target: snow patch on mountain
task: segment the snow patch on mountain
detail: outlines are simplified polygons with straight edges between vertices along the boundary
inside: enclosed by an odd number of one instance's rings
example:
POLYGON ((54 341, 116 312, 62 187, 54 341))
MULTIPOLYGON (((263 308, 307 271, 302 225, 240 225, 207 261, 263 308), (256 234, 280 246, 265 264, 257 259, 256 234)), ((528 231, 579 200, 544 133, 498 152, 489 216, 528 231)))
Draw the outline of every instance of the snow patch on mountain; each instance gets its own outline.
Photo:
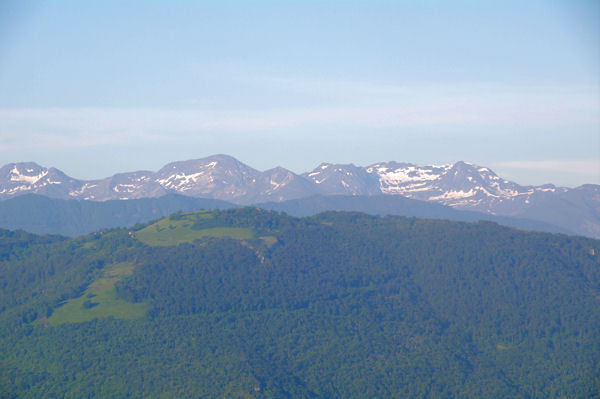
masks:
MULTIPOLYGON (((35 184, 41 179, 48 174, 48 170, 44 170, 40 173, 36 175, 29 175, 23 174, 19 171, 17 166, 15 165, 11 171, 11 175, 10 179, 11 181, 24 182, 31 184, 35 184)), ((31 173, 35 171, 30 168, 25 171, 31 173)))
POLYGON ((475 196, 476 192, 476 191, 472 189, 467 192, 461 190, 459 191, 449 191, 445 192, 442 194, 437 196, 433 196, 429 197, 429 200, 433 201, 461 199, 467 198, 475 196))
POLYGON ((188 175, 184 173, 172 175, 166 178, 162 179, 157 179, 156 182, 166 188, 173 188, 173 189, 185 191, 191 188, 190 185, 197 182, 201 176, 205 174, 204 170, 196 173, 190 174, 188 175))
POLYGON ((322 163, 310 172, 299 175, 280 167, 262 172, 254 169, 227 155, 216 155, 202 159, 175 162, 167 165, 157 172, 143 171, 119 174, 102 180, 84 181, 74 179, 53 168, 45 168, 33 163, 10 164, 0 168, 0 199, 28 193, 37 193, 58 198, 70 198, 102 201, 112 199, 155 197, 171 192, 196 197, 219 199, 244 204, 249 204, 264 201, 279 201, 301 198, 316 194, 325 195, 399 195, 414 199, 435 202, 457 208, 513 216, 532 206, 569 190, 551 185, 537 186, 521 186, 497 176, 491 169, 462 161, 451 164, 420 166, 408 163, 382 162, 363 167, 347 164, 322 163))

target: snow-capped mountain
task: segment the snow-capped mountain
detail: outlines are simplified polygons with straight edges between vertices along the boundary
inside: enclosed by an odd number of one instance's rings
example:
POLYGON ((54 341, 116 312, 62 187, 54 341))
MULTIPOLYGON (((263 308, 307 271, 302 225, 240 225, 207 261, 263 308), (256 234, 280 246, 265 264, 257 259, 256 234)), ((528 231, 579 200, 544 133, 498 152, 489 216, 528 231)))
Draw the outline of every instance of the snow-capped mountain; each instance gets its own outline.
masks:
POLYGON ((460 161, 454 164, 423 166, 405 163, 390 162, 374 164, 363 168, 350 165, 323 164, 312 171, 302 175, 318 184, 324 193, 342 195, 362 195, 385 194, 397 195, 425 201, 431 201, 461 209, 475 210, 495 214, 509 215, 516 214, 533 201, 543 200, 551 194, 567 192, 568 188, 558 188, 552 185, 535 186, 522 186, 499 177, 488 168, 460 161))
POLYGON ((203 159, 175 162, 166 165, 157 172, 141 171, 117 174, 106 179, 87 181, 74 179, 54 168, 45 168, 31 162, 7 164, 0 169, 0 200, 27 193, 35 193, 57 198, 70 198, 101 201, 112 199, 129 199, 161 196, 167 193, 176 193, 198 198, 212 198, 247 204, 263 201, 280 201, 306 197, 314 194, 329 195, 377 195, 381 194, 398 195, 420 200, 431 201, 461 209, 474 209, 488 213, 511 214, 534 202, 546 199, 556 194, 565 193, 571 189, 552 185, 534 186, 522 186, 501 178, 488 168, 460 161, 454 164, 423 166, 405 163, 387 162, 361 167, 350 164, 343 165, 324 163, 313 170, 300 175, 280 167, 261 172, 227 155, 215 155, 203 159))
POLYGON ((59 170, 54 168, 44 168, 32 162, 24 162, 22 163, 14 163, 8 164, 0 168, 0 199, 8 198, 28 193, 35 193, 52 197, 63 198, 68 197, 70 193, 81 185, 81 182, 69 177, 59 170))
POLYGON ((157 172, 153 181, 160 185, 163 189, 173 192, 194 197, 219 199, 246 204, 263 201, 280 201, 292 198, 299 198, 314 194, 312 184, 301 177, 286 169, 279 167, 261 172, 227 155, 217 155, 206 158, 194 160, 170 163, 157 172))
POLYGON ((340 165, 336 164, 323 163, 312 171, 304 173, 302 176, 316 184, 320 194, 329 195, 351 195, 355 196, 370 195, 382 194, 379 183, 375 176, 369 173, 365 167, 358 167, 352 164, 340 165))
POLYGON ((243 197, 248 193, 248 189, 257 182, 261 173, 229 156, 219 155, 202 159, 170 163, 159 170, 154 177, 154 181, 167 190, 194 197, 209 197, 223 199, 232 199, 243 197))
POLYGON ((85 181, 71 178, 54 168, 45 168, 32 162, 9 164, 0 169, 0 200, 28 193, 40 194, 55 198, 66 199, 76 199, 100 201, 159 197, 168 193, 176 193, 199 198, 215 198, 245 204, 264 201, 279 201, 305 197, 317 193, 312 182, 286 169, 279 167, 262 172, 252 168, 227 155, 215 155, 203 159, 175 162, 166 165, 157 172, 143 171, 117 174, 106 179, 85 181))
POLYGON ((516 216, 552 223, 593 236, 600 236, 600 185, 586 185, 572 189, 552 185, 522 186, 499 177, 491 169, 465 162, 443 165, 418 166, 413 164, 392 162, 377 163, 366 167, 324 163, 309 172, 299 175, 280 167, 261 172, 227 155, 214 155, 207 158, 169 163, 157 172, 143 171, 117 174, 106 179, 87 181, 74 179, 54 168, 46 168, 33 163, 12 163, 0 168, 0 200, 30 193, 39 194, 54 198, 102 201, 160 197, 168 193, 182 194, 190 197, 219 199, 243 205, 305 198, 314 195, 340 195, 353 196, 396 195, 440 204, 463 210, 469 210, 502 216, 516 216))

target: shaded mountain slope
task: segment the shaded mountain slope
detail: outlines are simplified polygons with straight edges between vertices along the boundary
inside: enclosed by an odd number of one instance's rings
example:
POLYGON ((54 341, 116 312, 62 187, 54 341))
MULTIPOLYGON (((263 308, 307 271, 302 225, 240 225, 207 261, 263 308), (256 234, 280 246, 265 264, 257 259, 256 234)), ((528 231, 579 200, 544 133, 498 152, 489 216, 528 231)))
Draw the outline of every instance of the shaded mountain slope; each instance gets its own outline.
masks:
MULTIPOLYGON (((171 194, 157 198, 147 198, 127 200, 115 200, 99 202, 91 201, 54 199, 42 196, 29 194, 0 202, 0 227, 10 229, 19 229, 40 234, 59 234, 67 236, 77 236, 107 228, 128 227, 162 217, 178 211, 194 211, 204 209, 220 209, 233 208, 239 206, 223 201, 189 197, 171 194)), ((395 196, 377 195, 379 196, 312 196, 307 198, 277 202, 258 203, 254 205, 260 208, 285 212, 294 216, 312 216, 325 211, 355 211, 375 215, 389 215, 461 221, 489 220, 508 226, 528 230, 556 233, 576 234, 572 231, 540 221, 490 215, 477 212, 461 211, 442 205, 395 196)))
POLYGON ((0 202, 0 227, 8 229, 22 229, 30 232, 42 234, 59 234, 67 236, 77 236, 108 228, 125 227, 166 216, 177 211, 182 211, 206 209, 220 209, 236 207, 236 205, 218 200, 195 198, 172 194, 157 198, 145 198, 127 201, 121 200, 114 200, 102 202, 71 200, 60 200, 37 195, 28 195, 6 200, 0 202))
POLYGON ((440 219, 458 221, 473 222, 483 220, 492 221, 507 226, 527 230, 557 233, 574 234, 573 231, 534 219, 530 220, 523 218, 515 218, 485 214, 478 212, 457 210, 447 206, 396 196, 379 195, 375 196, 349 196, 334 195, 330 196, 316 196, 295 200, 255 204, 261 208, 285 212, 296 217, 312 216, 325 211, 348 211, 361 212, 372 215, 391 215, 432 219, 440 219))

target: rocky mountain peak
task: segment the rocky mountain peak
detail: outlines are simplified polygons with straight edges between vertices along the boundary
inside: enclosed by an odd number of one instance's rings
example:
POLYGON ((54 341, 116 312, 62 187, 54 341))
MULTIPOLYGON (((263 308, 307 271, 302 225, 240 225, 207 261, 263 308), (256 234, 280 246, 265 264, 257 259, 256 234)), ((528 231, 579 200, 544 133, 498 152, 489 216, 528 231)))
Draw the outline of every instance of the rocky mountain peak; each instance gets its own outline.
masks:
POLYGON ((377 180, 372 178, 366 170, 362 167, 358 167, 353 164, 338 164, 322 163, 316 168, 309 172, 304 173, 302 176, 307 179, 318 185, 318 190, 320 194, 335 195, 374 195, 380 193, 377 180))
MULTIPOLYGON (((101 201, 112 199, 128 199, 161 196, 172 192, 193 197, 219 199, 242 204, 303 198, 317 194, 363 196, 386 194, 439 203, 461 209, 467 209, 496 214, 513 215, 530 206, 560 193, 566 193, 568 189, 549 185, 537 186, 521 186, 497 176, 491 169, 463 161, 452 164, 419 166, 414 164, 393 161, 377 163, 364 167, 351 164, 322 163, 311 171, 298 175, 282 167, 278 167, 262 172, 255 169, 228 155, 218 154, 203 158, 169 163, 156 172, 144 171, 117 174, 106 179, 87 181, 73 179, 56 169, 43 167, 33 162, 11 163, 0 168, 0 199, 8 198, 27 193, 35 193, 58 198, 71 198, 101 201)), ((587 188, 586 193, 594 191, 587 188)))

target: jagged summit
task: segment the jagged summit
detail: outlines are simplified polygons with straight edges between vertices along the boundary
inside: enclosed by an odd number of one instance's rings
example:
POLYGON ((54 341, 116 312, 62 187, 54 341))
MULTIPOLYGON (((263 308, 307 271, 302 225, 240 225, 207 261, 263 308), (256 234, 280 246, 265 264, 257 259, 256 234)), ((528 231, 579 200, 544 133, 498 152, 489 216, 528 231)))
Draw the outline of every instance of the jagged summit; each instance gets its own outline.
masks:
POLYGON ((498 177, 491 169, 463 161, 452 164, 419 166, 414 164, 389 161, 362 167, 351 165, 322 164, 313 170, 302 175, 317 184, 322 193, 342 195, 368 195, 381 194, 400 195, 418 200, 431 201, 462 209, 472 209, 489 213, 496 213, 497 208, 502 208, 501 214, 516 214, 518 210, 529 205, 533 197, 543 197, 550 193, 567 191, 569 189, 546 185, 537 187, 529 186, 522 186, 498 177))
MULTIPOLYGON (((0 168, 0 200, 27 193, 35 193, 57 198, 70 198, 101 201, 112 199, 127 199, 162 196, 168 193, 176 193, 193 197, 221 199, 241 204, 296 199, 318 194, 323 195, 348 195, 355 196, 387 194, 434 202, 462 209, 468 209, 503 215, 515 215, 536 202, 545 201, 554 196, 571 190, 552 185, 534 186, 522 186, 499 177, 491 169, 463 161, 452 164, 419 166, 414 164, 393 161, 377 163, 364 167, 351 164, 322 163, 311 171, 298 175, 280 166, 266 171, 259 171, 228 155, 218 154, 203 158, 169 163, 156 172, 146 171, 120 173, 105 179, 86 181, 74 179, 54 168, 45 168, 33 162, 11 163, 0 168)), ((586 194, 594 190, 584 190, 586 194)))

